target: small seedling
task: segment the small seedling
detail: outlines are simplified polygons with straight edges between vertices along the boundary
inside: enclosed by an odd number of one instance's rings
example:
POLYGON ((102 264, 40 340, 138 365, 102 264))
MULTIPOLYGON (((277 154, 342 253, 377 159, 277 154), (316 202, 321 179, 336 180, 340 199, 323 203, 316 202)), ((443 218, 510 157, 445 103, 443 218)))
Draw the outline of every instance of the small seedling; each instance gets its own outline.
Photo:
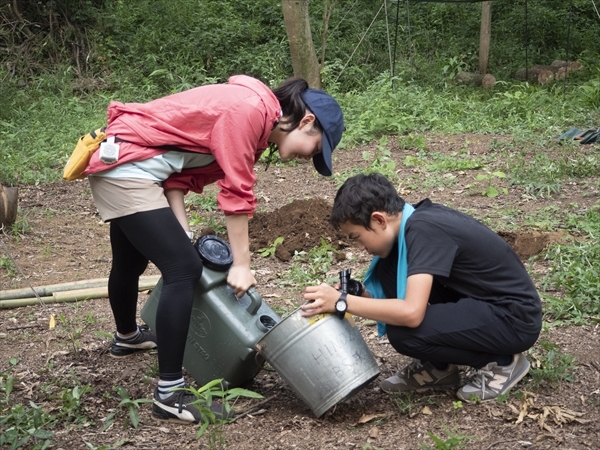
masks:
POLYGON ((104 431, 110 427, 114 422, 114 418, 118 413, 120 409, 126 409, 129 414, 129 423, 133 428, 137 428, 139 424, 139 409, 141 404, 153 402, 153 400, 144 398, 140 399, 131 399, 126 389, 121 386, 117 386, 112 389, 119 395, 121 400, 117 407, 117 409, 106 417, 102 431, 104 431))
POLYGON ((277 246, 283 243, 285 238, 281 237, 277 237, 272 244, 265 248, 258 249, 257 251, 260 256, 264 258, 266 258, 274 255, 276 251, 277 246))
POLYGON ((431 447, 421 443, 419 444, 422 450, 451 450, 464 447, 465 443, 464 441, 471 439, 475 439, 475 436, 462 435, 450 430, 446 425, 442 424, 442 426, 448 437, 448 438, 444 440, 441 438, 430 432, 427 433, 430 438, 434 441, 436 447, 431 447))

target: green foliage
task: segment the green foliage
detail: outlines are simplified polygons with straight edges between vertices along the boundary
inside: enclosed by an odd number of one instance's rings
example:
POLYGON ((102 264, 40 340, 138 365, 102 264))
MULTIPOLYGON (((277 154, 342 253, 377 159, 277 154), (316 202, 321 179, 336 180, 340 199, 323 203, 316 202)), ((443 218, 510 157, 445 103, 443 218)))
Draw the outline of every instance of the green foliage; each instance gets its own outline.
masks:
POLYGON ((154 402, 152 399, 131 399, 126 389, 120 385, 113 388, 113 389, 120 399, 120 403, 118 405, 116 410, 112 412, 106 417, 102 431, 107 430, 115 421, 115 417, 121 409, 125 409, 128 413, 129 423, 133 428, 137 428, 139 424, 139 409, 141 404, 154 402))
POLYGON ((576 232, 583 233, 584 237, 578 241, 554 245, 546 253, 545 257, 550 263, 549 271, 542 281, 542 287, 546 292, 542 294, 546 304, 545 309, 547 315, 554 320, 555 324, 567 323, 582 324, 591 322, 600 322, 600 286, 598 282, 599 275, 597 262, 600 258, 600 245, 597 240, 600 233, 600 205, 595 205, 583 213, 569 214, 566 219, 566 224, 576 232), (547 292, 559 292, 560 297, 547 292))
POLYGON ((560 353, 560 347, 544 338, 541 338, 538 342, 533 350, 529 350, 535 360, 529 373, 536 388, 544 384, 548 384, 554 387, 558 387, 563 381, 571 382, 574 381, 574 373, 576 366, 576 359, 572 355, 560 353))
MULTIPOLYGON (((70 318, 62 314, 58 314, 58 326, 57 331, 64 337, 66 337, 65 341, 67 342, 70 349, 75 355, 79 355, 80 339, 83 332, 87 327, 96 323, 96 319, 92 312, 90 312, 83 318, 76 314, 70 318)), ((76 305, 72 307, 77 311, 79 307, 76 305)))
POLYGON ((584 83, 577 88, 579 88, 583 103, 587 105, 592 108, 600 108, 600 68, 595 68, 595 76, 588 81, 584 83))
POLYGON ((24 212, 19 210, 15 221, 12 225, 8 226, 8 234, 12 236, 17 240, 25 234, 26 234, 32 230, 31 226, 27 219, 31 211, 24 212))
MULTIPOLYGON (((75 379, 75 386, 64 388, 50 397, 60 402, 60 406, 48 412, 48 408, 42 407, 29 400, 29 406, 11 403, 11 396, 16 379, 9 370, 0 374, 0 446, 14 450, 21 448, 40 450, 48 448, 52 445, 51 439, 54 434, 52 430, 62 423, 83 424, 88 423, 89 419, 81 413, 83 396, 93 390, 90 386, 79 384, 75 379)), ((11 358, 10 363, 13 367, 19 364, 17 360, 11 358)))
POLYGON ((430 432, 427 433, 430 438, 434 441, 435 445, 434 448, 421 443, 419 444, 422 450, 451 450, 464 447, 466 440, 475 439, 475 436, 461 435, 455 431, 451 431, 446 425, 442 424, 444 430, 448 437, 447 439, 443 439, 430 432))
POLYGON ((507 188, 497 185, 498 180, 506 178, 506 173, 499 171, 492 172, 486 169, 484 173, 477 174, 475 178, 476 183, 466 187, 472 191, 477 192, 481 195, 492 198, 496 197, 502 193, 506 195, 508 192, 507 188))
POLYGON ((522 153, 514 157, 510 164, 510 177, 512 185, 519 185, 524 187, 527 194, 533 197, 549 198, 559 193, 561 186, 565 180, 586 178, 600 175, 600 159, 593 151, 574 143, 567 143, 562 145, 548 145, 543 148, 534 148, 533 154, 522 153))
POLYGON ((413 392, 405 392, 403 393, 396 393, 390 396, 392 402, 400 414, 412 417, 416 413, 418 409, 424 406, 430 406, 436 404, 435 396, 431 395, 423 395, 413 392))
POLYGON ((209 195, 205 194, 203 195, 191 192, 188 196, 185 197, 185 204, 200 208, 202 212, 203 211, 207 211, 211 212, 217 210, 217 203, 216 196, 214 192, 209 195))
POLYGON ((336 250, 322 238, 320 246, 312 249, 307 253, 303 251, 297 252, 293 257, 293 263, 289 270, 283 275, 281 284, 284 285, 303 287, 321 283, 325 278, 333 263, 336 250))
POLYGON ((222 434, 223 425, 229 422, 232 419, 225 419, 217 418, 210 408, 214 398, 220 399, 227 413, 229 413, 235 403, 240 397, 251 398, 264 398, 260 394, 243 388, 223 389, 223 379, 216 379, 197 389, 193 387, 185 388, 185 390, 194 395, 197 399, 193 404, 200 411, 201 417, 201 422, 196 437, 199 438, 205 433, 210 425, 216 425, 216 428, 209 438, 212 444, 222 445, 225 444, 222 434))
POLYGON ((14 277, 16 273, 16 269, 14 263, 11 258, 7 257, 3 257, 1 258, 0 259, 0 268, 6 270, 8 278, 9 277, 10 278, 14 277))
POLYGON ((266 258, 274 255, 276 250, 277 246, 283 243, 285 238, 281 237, 277 237, 271 245, 265 248, 258 249, 257 251, 260 256, 264 258, 266 258))
MULTIPOLYGON (((5 4, 0 23, 17 23, 18 32, 0 32, 0 47, 7 49, 0 58, 0 95, 4 106, 0 111, 0 138, 4 151, 0 152, 0 184, 39 184, 60 179, 62 168, 80 135, 106 122, 106 105, 112 100, 142 102, 202 84, 225 81, 231 74, 244 73, 258 77, 273 87, 292 73, 281 5, 273 0, 206 0, 200 8, 193 0, 116 2, 80 0, 57 2, 20 2, 22 20, 5 4), (49 28, 49 17, 56 18, 49 28), (36 38, 25 35, 32 30, 36 38)), ((394 77, 390 76, 387 22, 382 15, 372 21, 381 5, 374 2, 337 2, 328 29, 327 50, 322 73, 326 89, 335 94, 344 109, 347 127, 342 145, 371 142, 385 135, 403 136, 400 147, 427 150, 418 133, 432 131, 451 133, 475 132, 537 136, 554 137, 574 124, 593 124, 598 122, 598 35, 586 1, 575 0, 571 14, 567 3, 552 0, 551 5, 530 5, 530 43, 536 50, 531 62, 544 64, 564 57, 565 42, 564 23, 573 23, 569 58, 583 61, 585 69, 570 75, 569 82, 538 86, 510 81, 515 70, 525 63, 517 57, 524 52, 521 36, 523 5, 510 2, 495 5, 492 71, 500 81, 492 91, 455 85, 449 77, 458 70, 474 69, 479 31, 479 4, 417 3, 412 11, 412 65, 408 63, 405 25, 400 24, 394 77)), ((314 43, 319 48, 322 34, 324 0, 317 0, 309 4, 314 43)), ((557 180, 522 179, 530 192, 551 195, 559 188, 557 180)), ((588 167, 597 168, 597 158, 572 169, 581 174, 588 167)), ((405 13, 406 4, 397 2, 398 12, 405 13)))

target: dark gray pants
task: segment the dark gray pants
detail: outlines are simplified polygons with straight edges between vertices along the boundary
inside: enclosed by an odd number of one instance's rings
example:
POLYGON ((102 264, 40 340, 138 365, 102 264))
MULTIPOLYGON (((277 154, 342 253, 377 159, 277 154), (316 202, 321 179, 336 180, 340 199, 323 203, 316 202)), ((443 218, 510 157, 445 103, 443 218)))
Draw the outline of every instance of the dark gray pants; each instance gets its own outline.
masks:
POLYGON ((514 321, 507 310, 483 301, 470 298, 462 298, 455 292, 434 284, 423 322, 416 328, 387 325, 387 334, 390 343, 399 353, 438 365, 446 363, 471 366, 478 369, 490 363, 524 351, 532 347, 539 336, 541 325, 527 332, 517 329, 513 325, 514 321))

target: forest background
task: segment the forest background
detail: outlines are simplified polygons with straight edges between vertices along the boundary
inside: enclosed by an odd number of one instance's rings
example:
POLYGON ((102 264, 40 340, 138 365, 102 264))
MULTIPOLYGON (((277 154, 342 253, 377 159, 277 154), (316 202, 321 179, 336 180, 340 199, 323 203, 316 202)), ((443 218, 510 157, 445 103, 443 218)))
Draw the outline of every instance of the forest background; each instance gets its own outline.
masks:
MULTIPOLYGON (((593 0, 543 0, 493 1, 489 71, 499 80, 492 91, 455 85, 454 78, 458 71, 477 72, 481 3, 376 2, 364 0, 344 1, 317 0, 300 2, 307 4, 313 42, 319 56, 326 23, 325 57, 320 62, 323 88, 337 97, 345 110, 347 128, 342 147, 371 141, 385 134, 405 135, 423 131, 496 133, 551 138, 571 126, 597 126, 600 103, 600 15, 593 0), (586 69, 572 74, 563 81, 540 86, 515 81, 513 76, 520 67, 566 59, 580 61, 586 69)), ((230 75, 243 73, 259 78, 272 87, 293 74, 281 2, 270 0, 68 0, 36 1, 0 0, 0 142, 0 181, 3 185, 42 183, 58 179, 75 141, 82 134, 104 123, 106 106, 112 100, 142 102, 207 83, 225 82, 230 75)))

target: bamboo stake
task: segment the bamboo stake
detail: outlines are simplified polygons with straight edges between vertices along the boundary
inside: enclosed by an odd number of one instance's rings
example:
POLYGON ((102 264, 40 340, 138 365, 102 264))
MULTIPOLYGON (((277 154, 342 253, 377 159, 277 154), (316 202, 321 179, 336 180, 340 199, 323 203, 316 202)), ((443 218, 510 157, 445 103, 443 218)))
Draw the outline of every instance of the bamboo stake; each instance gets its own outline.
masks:
MULTIPOLYGON (((81 301, 89 299, 104 298, 108 298, 108 288, 106 287, 100 287, 56 292, 49 296, 41 297, 41 302, 45 304, 69 302, 81 301)), ((0 309, 7 308, 14 308, 39 304, 40 302, 37 297, 29 298, 16 298, 0 300, 0 309)), ((138 290, 142 291, 154 288, 160 278, 159 276, 153 276, 149 277, 141 277, 140 280, 138 290)))
MULTIPOLYGON (((36 293, 41 297, 50 296, 54 293, 82 289, 94 288, 107 286, 108 282, 108 278, 99 278, 97 279, 91 279, 45 286, 34 288, 36 293)), ((30 298, 33 293, 31 288, 19 288, 21 289, 7 290, 0 292, 0 300, 9 300, 21 298, 30 298)), ((153 288, 161 277, 153 275, 154 276, 141 276, 139 282, 140 290, 144 290, 153 288)))

